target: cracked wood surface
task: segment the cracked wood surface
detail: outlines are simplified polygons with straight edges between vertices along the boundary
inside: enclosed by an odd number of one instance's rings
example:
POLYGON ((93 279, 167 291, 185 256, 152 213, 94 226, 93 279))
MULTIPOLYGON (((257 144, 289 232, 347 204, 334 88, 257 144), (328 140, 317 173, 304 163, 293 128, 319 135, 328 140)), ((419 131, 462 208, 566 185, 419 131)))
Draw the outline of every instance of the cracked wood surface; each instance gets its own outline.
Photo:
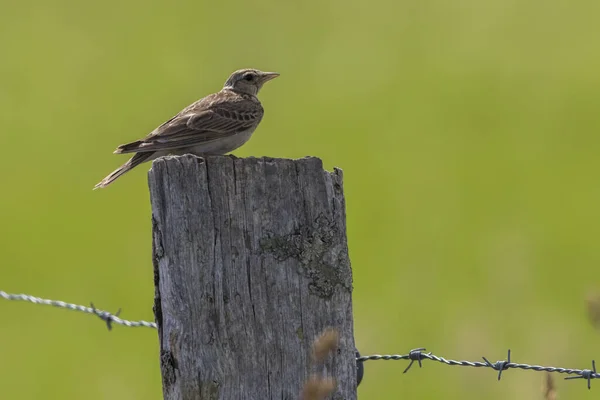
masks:
POLYGON ((153 255, 155 275, 155 315, 159 329, 161 370, 164 399, 298 399, 304 383, 312 373, 325 374, 337 380, 337 387, 330 399, 356 400, 356 368, 351 297, 352 277, 347 246, 342 171, 324 172, 321 160, 311 157, 297 160, 224 156, 201 158, 187 155, 161 158, 154 161, 149 176, 153 223, 153 255), (336 328, 341 336, 337 353, 320 366, 312 366, 310 350, 313 340, 327 327, 336 328))

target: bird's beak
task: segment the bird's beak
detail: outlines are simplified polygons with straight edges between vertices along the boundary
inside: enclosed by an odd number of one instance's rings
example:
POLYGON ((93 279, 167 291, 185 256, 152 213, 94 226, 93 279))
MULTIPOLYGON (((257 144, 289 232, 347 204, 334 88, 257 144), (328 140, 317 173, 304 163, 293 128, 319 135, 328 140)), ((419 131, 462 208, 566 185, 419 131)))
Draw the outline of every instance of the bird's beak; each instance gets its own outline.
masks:
POLYGON ((262 79, 263 83, 273 79, 279 76, 281 74, 274 72, 264 72, 262 75, 262 79))

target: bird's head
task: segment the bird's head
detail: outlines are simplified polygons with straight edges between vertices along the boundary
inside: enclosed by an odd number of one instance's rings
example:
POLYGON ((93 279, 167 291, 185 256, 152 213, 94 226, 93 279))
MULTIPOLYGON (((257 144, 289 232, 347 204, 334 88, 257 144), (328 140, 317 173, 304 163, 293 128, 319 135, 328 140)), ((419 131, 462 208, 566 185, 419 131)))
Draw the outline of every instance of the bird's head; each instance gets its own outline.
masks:
POLYGON ((279 76, 279 73, 273 72, 265 72, 255 69, 242 69, 232 73, 225 83, 223 88, 235 91, 241 93, 250 94, 256 96, 264 83, 279 76))

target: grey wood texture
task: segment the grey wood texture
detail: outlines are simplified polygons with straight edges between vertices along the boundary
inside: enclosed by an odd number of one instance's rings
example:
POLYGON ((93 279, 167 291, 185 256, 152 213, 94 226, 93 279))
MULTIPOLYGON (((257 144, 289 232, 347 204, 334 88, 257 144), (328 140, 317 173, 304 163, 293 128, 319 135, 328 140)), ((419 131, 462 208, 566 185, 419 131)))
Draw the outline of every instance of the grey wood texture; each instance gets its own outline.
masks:
POLYGON ((310 157, 301 159, 241 158, 222 156, 203 158, 187 155, 160 158, 154 161, 149 176, 153 221, 153 254, 155 277, 155 315, 158 325, 163 393, 166 400, 195 399, 298 399, 304 382, 313 373, 325 374, 337 380, 337 387, 330 399, 356 399, 356 369, 351 296, 352 292, 352 276, 346 238, 345 206, 341 170, 325 171, 320 159, 310 157), (327 326, 339 330, 340 340, 337 353, 316 368, 311 361, 311 343, 327 326))

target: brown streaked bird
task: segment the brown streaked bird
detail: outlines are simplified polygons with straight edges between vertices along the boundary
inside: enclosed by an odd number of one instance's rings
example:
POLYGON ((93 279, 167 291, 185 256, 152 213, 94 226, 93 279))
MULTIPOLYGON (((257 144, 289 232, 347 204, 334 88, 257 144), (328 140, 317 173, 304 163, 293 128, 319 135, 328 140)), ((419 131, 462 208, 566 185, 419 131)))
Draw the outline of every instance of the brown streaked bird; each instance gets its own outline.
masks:
POLYGON ((105 187, 122 175, 140 164, 170 154, 179 155, 183 154, 206 155, 221 155, 233 151, 247 142, 261 121, 264 111, 257 95, 264 83, 280 75, 274 72, 264 72, 254 69, 242 69, 232 73, 225 83, 221 91, 207 96, 190 105, 140 140, 118 146, 114 153, 135 153, 133 157, 97 184, 94 189, 105 187))

